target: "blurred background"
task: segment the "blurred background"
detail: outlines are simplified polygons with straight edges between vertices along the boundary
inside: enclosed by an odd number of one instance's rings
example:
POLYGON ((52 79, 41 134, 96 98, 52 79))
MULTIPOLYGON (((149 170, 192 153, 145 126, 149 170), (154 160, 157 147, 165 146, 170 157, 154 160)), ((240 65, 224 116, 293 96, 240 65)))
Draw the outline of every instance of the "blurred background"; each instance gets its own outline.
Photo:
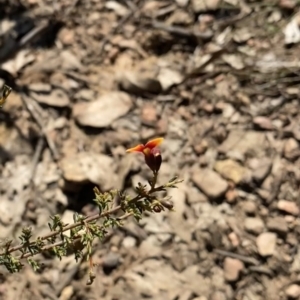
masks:
POLYGON ((92 0, 0 0, 0 85, 6 84, 14 88, 0 113, 0 240, 17 239, 23 226, 33 226, 35 237, 47 233, 49 215, 60 214, 64 223, 73 222, 73 213, 89 214, 94 212, 93 188, 96 184, 104 192, 116 187, 134 195, 133 187, 139 182, 146 183, 151 174, 144 163, 142 155, 125 153, 126 149, 155 137, 165 137, 162 147, 163 162, 159 176, 159 183, 164 183, 177 174, 185 181, 171 192, 176 211, 147 216, 138 224, 132 219, 127 220, 124 227, 113 232, 101 243, 96 244, 93 253, 97 278, 92 286, 86 286, 88 264, 83 260, 77 264, 72 256, 65 257, 60 261, 48 254, 36 256, 44 267, 36 274, 26 265, 21 273, 11 275, 1 266, 0 298, 5 300, 32 299, 86 300, 91 299, 118 300, 136 299, 177 300, 223 300, 230 299, 253 300, 300 299, 299 199, 299 166, 300 148, 299 100, 300 66, 299 54, 300 30, 299 1, 295 0, 164 0, 132 0, 114 1, 92 0))

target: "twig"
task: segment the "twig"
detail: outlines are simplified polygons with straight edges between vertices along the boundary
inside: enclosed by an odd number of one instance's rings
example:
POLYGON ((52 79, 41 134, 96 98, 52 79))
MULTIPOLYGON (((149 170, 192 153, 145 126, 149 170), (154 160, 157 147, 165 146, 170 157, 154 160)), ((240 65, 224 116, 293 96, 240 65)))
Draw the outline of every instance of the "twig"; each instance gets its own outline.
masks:
MULTIPOLYGON (((62 246, 65 242, 66 241, 58 241, 58 242, 51 244, 45 245, 47 246, 42 247, 40 252, 34 254, 30 252, 28 252, 17 257, 17 259, 22 259, 26 258, 31 257, 40 253, 47 251, 56 247, 62 246)), ((85 222, 89 223, 96 220, 104 217, 105 216, 112 214, 117 211, 122 207, 118 206, 110 211, 108 211, 104 214, 99 215, 99 214, 92 216, 85 221, 85 222)), ((82 225, 82 222, 76 222, 78 223, 70 224, 71 225, 65 227, 62 231, 54 232, 57 233, 52 235, 48 234, 48 238, 58 234, 82 225)), ((116 219, 121 220, 123 220, 131 216, 132 214, 133 213, 128 213, 116 219)), ((75 243, 81 241, 81 237, 79 237, 72 240, 73 244, 77 244, 75 243)), ((45 235, 44 237, 40 238, 43 240, 47 239, 45 235)), ((11 251, 10 252, 11 248, 8 252, 9 253, 16 251, 17 250, 11 251)), ((23 248, 23 244, 21 248, 19 249, 23 248)))
POLYGON ((19 41, 17 41, 11 38, 8 38, 5 42, 5 43, 0 52, 0 64, 1 64, 14 56, 20 49, 24 47, 33 40, 39 36, 46 30, 49 25, 49 21, 44 21, 39 25, 34 28, 28 33, 19 41))
MULTIPOLYGON (((126 23, 133 14, 133 11, 130 11, 127 15, 123 16, 121 20, 119 22, 116 27, 114 27, 108 35, 104 37, 101 44, 99 53, 99 57, 102 57, 103 52, 106 45, 114 34, 126 23)), ((102 58, 101 61, 103 60, 102 58)))
POLYGON ((32 163, 32 167, 30 179, 32 184, 35 176, 36 170, 36 169, 42 153, 43 149, 45 145, 45 141, 44 137, 40 137, 37 144, 33 158, 32 163))
MULTIPOLYGON (((40 238, 41 242, 51 238, 56 236, 64 232, 75 228, 81 226, 85 223, 89 223, 99 219, 116 213, 123 208, 119 205, 115 207, 100 214, 96 213, 90 216, 86 216, 84 219, 68 225, 59 230, 52 231, 40 238)), ((11 247, 4 252, 0 254, 0 256, 6 255, 19 250, 23 248, 25 244, 20 244, 16 246, 11 247)), ((42 252, 64 244, 64 241, 60 241, 55 243, 47 245, 42 248, 42 252)), ((150 189, 149 194, 162 190, 166 187, 162 186, 150 189)), ((142 199, 145 195, 138 195, 129 201, 134 203, 142 199)), ((132 215, 132 213, 127 213, 117 218, 118 221, 125 219, 132 215)), ((33 255, 30 253, 26 253, 17 258, 27 258, 33 255)), ((36 241, 32 241, 29 245, 32 245, 36 243, 36 241)), ((76 241, 74 238, 74 242, 76 241)))
POLYGON ((182 27, 176 26, 171 26, 166 24, 162 22, 154 21, 150 22, 150 26, 156 29, 165 31, 171 34, 176 35, 182 37, 189 38, 193 37, 202 40, 208 40, 212 38, 213 34, 213 32, 209 30, 205 32, 194 31, 186 29, 182 27))
POLYGON ((46 140, 52 154, 54 160, 57 161, 59 157, 58 152, 55 145, 50 136, 48 131, 45 128, 45 126, 41 120, 35 108, 32 103, 32 100, 28 97, 27 96, 25 100, 25 96, 23 93, 21 96, 21 99, 25 107, 31 115, 38 125, 42 133, 46 140))
POLYGON ((252 272, 254 272, 267 275, 272 277, 273 275, 274 277, 274 274, 271 269, 264 266, 250 266, 248 269, 252 272))
POLYGON ((215 253, 220 255, 229 257, 238 259, 244 262, 252 265, 256 265, 256 266, 260 264, 259 261, 252 257, 249 257, 242 255, 227 251, 218 249, 215 249, 214 251, 215 253))
MULTIPOLYGON (((42 237, 41 238, 42 241, 46 240, 68 230, 84 225, 83 224, 82 220, 77 222, 66 226, 61 230, 59 230, 53 231, 47 234, 42 237)), ((112 209, 101 214, 96 213, 91 216, 87 217, 86 216, 85 222, 89 223, 93 221, 106 216, 114 213, 121 209, 120 205, 112 209)), ((9 248, 6 252, 7 253, 0 253, 0 256, 5 254, 14 252, 23 248, 24 244, 18 244, 20 245, 9 248)), ((56 243, 49 245, 43 247, 42 250, 45 251, 52 248, 63 244, 64 242, 61 241, 56 243)), ((32 255, 28 255, 26 254, 21 257, 24 258, 28 257, 32 255)), ((34 241, 30 243, 32 245, 36 242, 34 241)))

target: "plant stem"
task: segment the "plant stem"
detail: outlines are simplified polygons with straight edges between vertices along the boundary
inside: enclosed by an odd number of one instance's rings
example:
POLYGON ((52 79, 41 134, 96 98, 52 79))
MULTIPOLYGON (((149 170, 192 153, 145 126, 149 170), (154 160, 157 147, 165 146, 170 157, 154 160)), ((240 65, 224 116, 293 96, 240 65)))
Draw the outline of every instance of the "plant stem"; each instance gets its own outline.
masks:
MULTIPOLYGON (((98 213, 92 214, 94 215, 86 216, 84 219, 79 221, 72 224, 67 225, 61 229, 50 232, 39 239, 42 241, 44 241, 50 238, 58 235, 66 231, 76 228, 76 227, 84 225, 84 223, 89 223, 117 212, 123 208, 119 205, 115 207, 100 214, 98 213)), ((161 186, 154 188, 157 180, 157 174, 154 174, 153 183, 147 194, 151 194, 155 192, 163 190, 165 186, 161 186)), ((11 253, 20 250, 26 246, 23 244, 16 245, 18 246, 11 247, 4 252, 0 253, 0 256, 4 256, 11 253)), ((41 248, 41 252, 45 251, 64 244, 64 241, 60 241, 55 243, 47 245, 41 248)), ((131 201, 135 202, 145 197, 139 194, 137 196, 130 200, 131 201)), ((17 257, 20 258, 26 258, 34 255, 29 252, 17 257)), ((132 213, 127 213, 117 219, 119 220, 124 219, 130 216, 132 213)), ((29 243, 29 245, 33 245, 37 242, 37 238, 36 240, 29 243)))
MULTIPOLYGON (((61 246, 66 242, 64 241, 59 241, 54 243, 46 245, 47 246, 42 247, 40 252, 32 254, 33 253, 28 252, 24 254, 17 257, 17 259, 21 259, 31 257, 33 256, 49 250, 55 247, 61 246)), ((131 213, 127 213, 117 219, 119 220, 123 220, 127 218, 133 214, 131 213)), ((101 217, 98 213, 97 218, 94 218, 88 221, 85 221, 88 223, 100 218, 102 218, 101 217)), ((79 242, 81 240, 81 236, 77 238, 73 239, 73 243, 79 242)), ((73 225, 76 223, 72 224, 73 225)), ((14 251, 16 251, 15 249, 14 251)), ((2 253, 1 255, 3 255, 2 253)))

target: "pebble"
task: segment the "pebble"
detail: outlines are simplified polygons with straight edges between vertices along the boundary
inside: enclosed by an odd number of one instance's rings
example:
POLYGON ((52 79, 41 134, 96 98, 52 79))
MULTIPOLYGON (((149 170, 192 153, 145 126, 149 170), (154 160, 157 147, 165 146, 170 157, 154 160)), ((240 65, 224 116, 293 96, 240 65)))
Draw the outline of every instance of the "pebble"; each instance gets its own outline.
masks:
POLYGON ((254 215, 256 211, 256 204, 252 201, 248 201, 244 203, 243 206, 245 213, 249 215, 254 215))
POLYGON ((297 299, 300 295, 300 286, 296 284, 291 284, 285 291, 286 295, 291 298, 293 299, 297 299))
POLYGON ((184 7, 188 5, 189 0, 176 0, 176 2, 178 5, 179 6, 184 7))
POLYGON ((247 231, 249 232, 257 235, 263 232, 264 228, 264 223, 261 219, 252 217, 249 217, 245 219, 244 226, 246 230, 247 231))
POLYGON ((70 286, 67 286, 63 289, 59 298, 59 300, 67 300, 71 299, 71 298, 74 293, 74 287, 72 285, 68 285, 70 286))
POLYGON ((267 232, 263 233, 262 233, 257 237, 256 242, 258 250, 258 253, 262 256, 270 256, 274 254, 276 243, 277 238, 275 233, 267 232))
POLYGON ((108 93, 101 95, 97 100, 89 102, 82 103, 78 103, 74 104, 73 109, 73 114, 75 119, 79 124, 83 126, 87 126, 97 128, 104 128, 111 125, 113 121, 127 114, 132 107, 133 103, 129 95, 123 92, 108 92, 108 93))
POLYGON ((202 169, 194 172, 192 179, 193 181, 199 189, 203 191, 204 194, 213 199, 219 198, 225 194, 228 188, 228 184, 226 180, 225 180, 217 173, 212 170, 208 169, 202 169))
POLYGON ((142 122, 147 125, 151 125, 155 123, 157 120, 157 112, 155 106, 151 104, 146 104, 142 107, 142 111, 141 118, 142 122))
POLYGON ((227 191, 225 195, 226 200, 228 203, 232 203, 236 202, 237 198, 237 193, 235 189, 231 189, 227 190, 227 191))
POLYGON ((250 163, 250 167, 252 167, 252 178, 257 182, 261 182, 267 177, 271 170, 272 166, 272 162, 269 158, 265 157, 260 159, 256 158, 253 158, 250 163))
POLYGON ((300 156, 299 146, 297 141, 293 138, 289 138, 286 142, 284 146, 283 153, 285 158, 292 161, 296 159, 300 156))
POLYGON ((224 261, 224 275, 226 280, 230 282, 234 282, 234 281, 238 280, 239 277, 241 272, 244 268, 244 263, 241 261, 240 260, 228 257, 226 257, 224 261))
POLYGON ((192 7, 195 13, 204 12, 212 10, 216 10, 218 7, 220 3, 220 0, 212 0, 208 1, 202 0, 192 0, 192 7))
POLYGON ((247 153, 251 153, 258 156, 262 151, 266 142, 266 138, 264 132, 252 131, 236 130, 232 130, 228 135, 227 139, 220 145, 218 149, 220 153, 226 153, 234 151, 240 155, 244 155, 247 153))
POLYGON ((123 246, 126 248, 132 248, 136 246, 136 239, 130 236, 126 237, 125 237, 123 241, 123 246))
POLYGON ((279 7, 285 9, 293 9, 295 8, 297 4, 296 0, 280 0, 279 3, 279 7))
POLYGON ((231 232, 228 236, 229 239, 232 245, 232 246, 237 247, 238 247, 240 243, 239 238, 235 232, 231 232))
POLYGON ((288 231, 288 226, 286 220, 282 217, 273 217, 275 218, 270 218, 267 222, 267 228, 271 231, 273 231, 280 234, 286 234, 288 231))
POLYGON ((233 181, 235 184, 239 184, 244 178, 247 172, 247 169, 237 162, 231 159, 226 159, 228 160, 217 161, 215 165, 215 170, 223 176, 223 177, 233 181))
POLYGON ((70 99, 68 95, 64 91, 59 89, 55 89, 48 94, 44 94, 33 92, 30 93, 33 98, 38 102, 44 104, 55 107, 67 107, 70 103, 70 99))
POLYGON ((258 116, 253 119, 253 124, 260 129, 267 130, 273 130, 274 128, 271 119, 263 116, 258 116))
POLYGON ((112 188, 114 183, 114 176, 113 172, 114 168, 113 162, 113 158, 109 156, 101 154, 88 152, 82 152, 75 155, 69 155, 63 158, 60 162, 60 166, 62 171, 63 177, 66 181, 71 182, 75 184, 84 184, 87 182, 91 182, 98 185, 105 190, 112 188))
POLYGON ((113 252, 109 252, 108 254, 103 257, 102 267, 103 266, 105 268, 114 268, 118 266, 120 262, 120 255, 117 253, 113 252))
POLYGON ((279 200, 277 206, 278 209, 287 213, 294 215, 298 215, 299 213, 299 209, 296 203, 291 201, 283 200, 279 200))
POLYGON ((227 299, 225 294, 223 292, 219 291, 215 291, 210 297, 210 300, 225 300, 227 299))

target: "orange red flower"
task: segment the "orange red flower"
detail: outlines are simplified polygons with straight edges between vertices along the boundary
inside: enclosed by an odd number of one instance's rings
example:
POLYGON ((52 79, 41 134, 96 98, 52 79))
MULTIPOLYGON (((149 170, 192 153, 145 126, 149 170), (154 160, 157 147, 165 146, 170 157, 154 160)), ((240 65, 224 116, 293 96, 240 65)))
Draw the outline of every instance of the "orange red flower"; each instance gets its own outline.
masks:
POLYGON ((144 145, 145 144, 140 144, 132 148, 126 150, 126 152, 139 152, 144 154, 145 160, 146 163, 151 170, 156 174, 159 170, 161 165, 162 159, 160 149, 157 147, 163 142, 163 138, 156 138, 154 139, 149 141, 144 145))

